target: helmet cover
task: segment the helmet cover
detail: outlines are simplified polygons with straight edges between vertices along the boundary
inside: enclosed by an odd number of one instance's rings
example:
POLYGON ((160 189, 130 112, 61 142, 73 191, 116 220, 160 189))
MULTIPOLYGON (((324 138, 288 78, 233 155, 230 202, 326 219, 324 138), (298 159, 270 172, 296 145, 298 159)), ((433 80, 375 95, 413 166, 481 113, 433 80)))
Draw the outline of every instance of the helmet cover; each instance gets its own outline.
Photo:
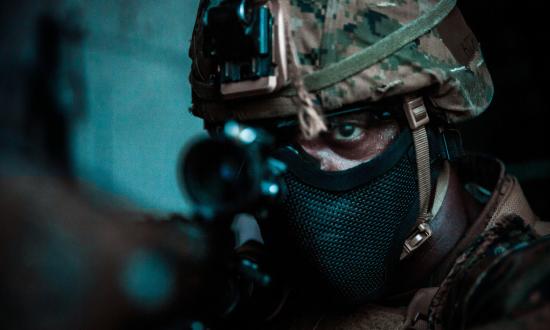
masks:
MULTIPOLYGON (((493 97, 493 85, 478 42, 464 20, 458 8, 454 8, 455 0, 278 0, 284 10, 290 41, 293 45, 290 49, 300 74, 305 77, 320 71, 368 48, 376 47, 383 40, 403 27, 411 25, 437 7, 450 2, 451 9, 439 23, 427 32, 381 60, 346 78, 321 88, 308 89, 314 101, 324 111, 331 111, 356 102, 375 102, 384 98, 424 90, 435 109, 451 124, 477 116, 487 108, 493 97)), ((223 99, 219 92, 219 82, 216 78, 218 68, 202 51, 203 36, 200 19, 209 0, 203 0, 200 6, 189 55, 193 62, 190 78, 193 94, 192 113, 209 121, 220 121, 232 118, 243 120, 273 118, 297 115, 300 106, 295 94, 287 89, 270 95, 229 101, 223 99)))

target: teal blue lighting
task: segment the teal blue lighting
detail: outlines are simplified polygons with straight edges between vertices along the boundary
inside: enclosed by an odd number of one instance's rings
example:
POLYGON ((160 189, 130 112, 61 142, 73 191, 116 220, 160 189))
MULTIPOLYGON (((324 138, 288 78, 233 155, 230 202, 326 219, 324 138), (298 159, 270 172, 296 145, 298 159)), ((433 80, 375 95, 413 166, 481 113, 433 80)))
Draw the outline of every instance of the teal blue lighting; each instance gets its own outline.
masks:
POLYGON ((122 275, 122 287, 124 292, 130 300, 141 308, 150 309, 157 309, 163 306, 172 296, 175 285, 175 277, 171 268, 167 261, 161 255, 148 251, 139 251, 132 256, 127 263, 122 275))

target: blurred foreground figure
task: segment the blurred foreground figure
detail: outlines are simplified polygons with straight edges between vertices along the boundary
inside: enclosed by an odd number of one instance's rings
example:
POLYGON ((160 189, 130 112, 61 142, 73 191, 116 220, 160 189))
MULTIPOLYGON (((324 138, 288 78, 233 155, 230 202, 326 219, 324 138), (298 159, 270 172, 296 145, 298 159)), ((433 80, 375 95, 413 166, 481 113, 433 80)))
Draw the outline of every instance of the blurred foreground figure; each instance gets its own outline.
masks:
POLYGON ((227 258, 213 251, 231 251, 232 243, 216 237, 224 230, 186 221, 180 217, 154 216, 129 208, 117 199, 94 190, 73 178, 68 151, 68 131, 71 114, 82 110, 81 79, 84 73, 79 71, 77 53, 82 32, 68 21, 47 12, 48 6, 34 0, 10 4, 1 2, 0 18, 0 211, 0 329, 74 329, 185 328, 212 306, 208 291, 219 295, 224 262, 227 258))
POLYGON ((204 229, 177 219, 161 222, 156 222, 139 213, 118 209, 91 193, 86 193, 86 188, 70 182, 66 179, 2 154, 0 173, 0 206, 2 210, 2 220, 0 224, 0 305, 2 309, 0 320, 3 329, 103 329, 184 327, 193 315, 199 315, 203 296, 216 286, 214 259, 209 246, 211 238, 204 229))
MULTIPOLYGON (((354 1, 264 0, 205 0, 200 2, 190 53, 193 63, 190 79, 193 93, 192 113, 201 118, 214 139, 224 134, 238 136, 243 144, 254 141, 245 125, 269 132, 275 140, 271 156, 287 165, 280 179, 281 195, 276 208, 268 215, 256 213, 266 250, 270 252, 277 275, 289 286, 290 294, 279 316, 265 326, 284 329, 386 329, 543 328, 550 319, 548 251, 550 247, 548 225, 537 218, 529 206, 516 179, 506 174, 503 163, 490 157, 463 153, 459 132, 452 125, 479 116, 492 101, 493 85, 478 43, 452 0, 354 1), (234 134, 226 123, 231 120, 240 123, 234 134)), ((231 171, 231 166, 219 166, 219 175, 241 177, 242 164, 231 171)), ((202 159, 204 167, 217 162, 220 152, 202 159)))

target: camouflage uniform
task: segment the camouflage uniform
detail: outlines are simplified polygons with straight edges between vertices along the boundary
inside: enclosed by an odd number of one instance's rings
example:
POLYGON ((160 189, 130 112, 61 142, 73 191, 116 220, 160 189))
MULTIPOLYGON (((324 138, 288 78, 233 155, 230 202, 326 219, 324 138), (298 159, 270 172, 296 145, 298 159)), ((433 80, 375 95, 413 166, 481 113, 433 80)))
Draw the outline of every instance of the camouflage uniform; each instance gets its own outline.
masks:
MULTIPOLYGON (((432 114, 450 125, 475 117, 488 108, 493 96, 493 85, 478 42, 452 0, 286 0, 281 2, 286 14, 294 58, 306 88, 317 106, 326 113, 360 101, 377 101, 389 97, 421 91, 432 105, 432 114), (370 48, 376 54, 375 47, 435 11, 447 11, 431 28, 363 69, 326 83, 326 71, 370 48)), ((481 197, 472 192, 481 210, 469 212, 466 226, 451 247, 440 255, 429 254, 419 262, 431 265, 418 272, 413 268, 405 268, 413 277, 428 276, 431 287, 418 290, 412 299, 401 307, 364 306, 343 315, 331 314, 293 315, 278 325, 283 328, 310 329, 369 329, 424 328, 429 325, 438 329, 471 328, 517 316, 515 307, 526 301, 531 302, 526 315, 537 309, 548 314, 548 295, 542 284, 550 275, 550 271, 540 256, 550 247, 549 240, 536 241, 539 237, 550 232, 532 212, 515 178, 505 174, 504 166, 497 160, 469 155, 456 164, 460 182, 473 184, 488 193, 481 197), (508 277, 501 276, 504 267, 533 267, 524 277, 518 268, 508 277), (498 291, 487 286, 494 281, 509 291, 498 291), (528 290, 517 296, 508 296, 504 293, 517 289, 528 290), (499 304, 494 305, 471 298, 497 299, 499 304), (483 315, 479 312, 489 306, 492 314, 483 315)), ((245 120, 275 118, 297 115, 300 106, 294 89, 290 86, 269 96, 226 101, 219 94, 219 82, 215 80, 216 67, 202 52, 202 25, 196 23, 190 55, 194 62, 190 78, 193 89, 193 113, 208 122, 219 122, 230 119, 245 120)), ((203 1, 199 9, 199 16, 207 1, 203 1)))

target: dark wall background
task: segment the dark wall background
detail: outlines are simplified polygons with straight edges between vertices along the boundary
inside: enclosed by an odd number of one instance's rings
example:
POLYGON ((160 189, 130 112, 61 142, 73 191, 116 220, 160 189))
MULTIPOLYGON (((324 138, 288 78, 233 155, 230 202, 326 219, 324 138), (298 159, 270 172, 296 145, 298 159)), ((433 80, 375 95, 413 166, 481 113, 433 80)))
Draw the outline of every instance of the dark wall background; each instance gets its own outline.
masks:
POLYGON ((548 81, 550 70, 548 63, 548 52, 545 48, 550 44, 550 37, 548 29, 548 16, 546 1, 525 0, 520 3, 504 1, 459 1, 459 5, 467 21, 480 42, 495 85, 495 96, 491 107, 477 119, 463 125, 462 129, 466 148, 473 151, 488 153, 498 157, 507 164, 509 172, 517 176, 535 212, 545 220, 550 219, 550 151, 548 145, 548 134, 549 128, 548 115, 550 108, 548 101, 549 94, 548 81))

